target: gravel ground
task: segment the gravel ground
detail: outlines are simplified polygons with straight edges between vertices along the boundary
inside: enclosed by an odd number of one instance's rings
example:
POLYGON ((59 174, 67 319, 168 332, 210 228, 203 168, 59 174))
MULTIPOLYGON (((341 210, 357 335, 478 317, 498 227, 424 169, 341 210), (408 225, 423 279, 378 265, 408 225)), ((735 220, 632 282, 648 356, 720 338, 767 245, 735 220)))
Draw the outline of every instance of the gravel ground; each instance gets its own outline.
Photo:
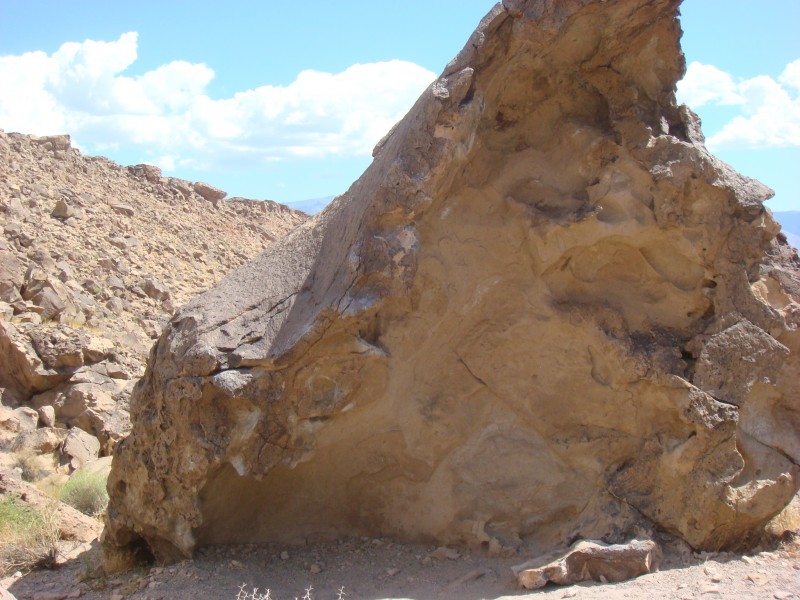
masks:
POLYGON ((20 600, 60 600, 64 598, 154 600, 241 599, 270 590, 270 600, 290 600, 306 596, 315 600, 360 599, 468 600, 514 598, 568 598, 589 599, 656 598, 666 600, 729 598, 742 599, 800 599, 800 554, 795 547, 752 555, 668 553, 660 571, 618 584, 584 583, 568 587, 550 586, 534 592, 519 589, 509 567, 524 561, 527 557, 492 558, 476 553, 465 553, 455 558, 431 558, 435 547, 394 543, 384 539, 360 538, 300 547, 258 546, 250 545, 201 549, 195 559, 166 567, 143 565, 113 576, 97 576, 100 551, 96 546, 54 571, 36 571, 16 580, 8 589, 20 600))

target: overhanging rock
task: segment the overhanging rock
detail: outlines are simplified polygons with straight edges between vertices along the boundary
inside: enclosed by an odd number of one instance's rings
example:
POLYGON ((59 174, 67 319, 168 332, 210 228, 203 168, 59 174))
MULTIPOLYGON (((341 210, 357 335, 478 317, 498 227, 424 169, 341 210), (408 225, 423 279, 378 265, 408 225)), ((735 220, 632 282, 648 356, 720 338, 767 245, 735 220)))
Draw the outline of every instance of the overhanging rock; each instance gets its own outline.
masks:
POLYGON ((796 252, 776 240, 777 226, 761 203, 772 194, 767 187, 737 174, 706 151, 696 116, 675 102, 675 83, 684 73, 677 0, 509 0, 491 10, 459 54, 376 149, 374 162, 357 182, 330 207, 177 313, 152 352, 148 369, 131 402, 133 434, 118 446, 109 483, 108 539, 121 545, 142 537, 162 562, 190 555, 198 544, 289 540, 314 534, 382 534, 412 540, 553 548, 578 538, 623 539, 644 521, 680 536, 696 548, 712 549, 743 544, 792 498, 798 486, 798 277, 796 252))

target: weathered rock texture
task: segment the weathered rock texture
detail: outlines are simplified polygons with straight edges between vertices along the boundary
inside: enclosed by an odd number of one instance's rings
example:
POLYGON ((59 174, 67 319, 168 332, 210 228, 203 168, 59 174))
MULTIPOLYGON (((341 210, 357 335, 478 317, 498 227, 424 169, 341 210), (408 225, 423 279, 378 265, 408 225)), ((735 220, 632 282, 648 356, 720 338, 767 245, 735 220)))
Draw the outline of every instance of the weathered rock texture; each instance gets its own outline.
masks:
POLYGON ((375 151, 375 161, 344 197, 178 312, 156 345, 146 375, 132 397, 133 432, 116 450, 110 481, 109 540, 121 544, 143 537, 161 561, 190 555, 198 544, 293 539, 314 534, 377 533, 408 539, 550 549, 581 537, 617 541, 647 524, 675 533, 697 549, 743 544, 796 493, 800 455, 798 421, 799 282, 796 252, 776 239, 778 227, 762 204, 771 190, 734 172, 705 151, 697 117, 675 103, 674 88, 684 69, 676 0, 507 0, 490 11, 463 50, 375 151))

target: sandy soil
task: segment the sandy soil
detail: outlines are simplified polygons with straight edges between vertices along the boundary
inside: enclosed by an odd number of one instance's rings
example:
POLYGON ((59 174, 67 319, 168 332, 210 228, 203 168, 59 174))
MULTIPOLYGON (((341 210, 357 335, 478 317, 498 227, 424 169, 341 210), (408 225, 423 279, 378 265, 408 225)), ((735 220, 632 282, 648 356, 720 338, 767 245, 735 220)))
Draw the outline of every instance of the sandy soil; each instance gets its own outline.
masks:
POLYGON ((237 599, 257 588, 259 595, 269 589, 271 600, 302 599, 308 589, 313 600, 333 600, 340 596, 349 599, 477 600, 481 599, 528 598, 538 600, 568 598, 589 599, 656 598, 668 600, 728 598, 743 599, 800 599, 800 555, 794 547, 752 555, 668 553, 659 572, 618 584, 585 583, 568 587, 549 586, 534 593, 519 589, 509 567, 524 561, 527 557, 491 558, 470 552, 453 559, 431 559, 435 547, 395 544, 388 540, 360 538, 294 548, 273 546, 241 546, 210 548, 200 551, 195 559, 164 568, 146 565, 112 576, 97 575, 100 548, 94 547, 55 571, 37 571, 17 580, 8 588, 20 600, 60 600, 64 598, 155 600, 237 599))

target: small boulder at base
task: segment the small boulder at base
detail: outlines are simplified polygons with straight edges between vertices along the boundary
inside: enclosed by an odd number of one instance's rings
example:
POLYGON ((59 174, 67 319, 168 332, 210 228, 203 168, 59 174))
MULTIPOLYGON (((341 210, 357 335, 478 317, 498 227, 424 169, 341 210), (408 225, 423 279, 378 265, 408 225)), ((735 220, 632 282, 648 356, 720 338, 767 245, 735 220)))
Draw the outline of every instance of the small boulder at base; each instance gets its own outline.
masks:
POLYGON ((621 582, 657 570, 661 555, 658 545, 651 540, 634 540, 628 543, 611 545, 598 541, 583 540, 575 543, 564 555, 554 559, 550 557, 544 559, 530 561, 512 568, 520 586, 529 589, 538 589, 551 582, 560 585, 569 585, 588 580, 606 583, 621 582))

